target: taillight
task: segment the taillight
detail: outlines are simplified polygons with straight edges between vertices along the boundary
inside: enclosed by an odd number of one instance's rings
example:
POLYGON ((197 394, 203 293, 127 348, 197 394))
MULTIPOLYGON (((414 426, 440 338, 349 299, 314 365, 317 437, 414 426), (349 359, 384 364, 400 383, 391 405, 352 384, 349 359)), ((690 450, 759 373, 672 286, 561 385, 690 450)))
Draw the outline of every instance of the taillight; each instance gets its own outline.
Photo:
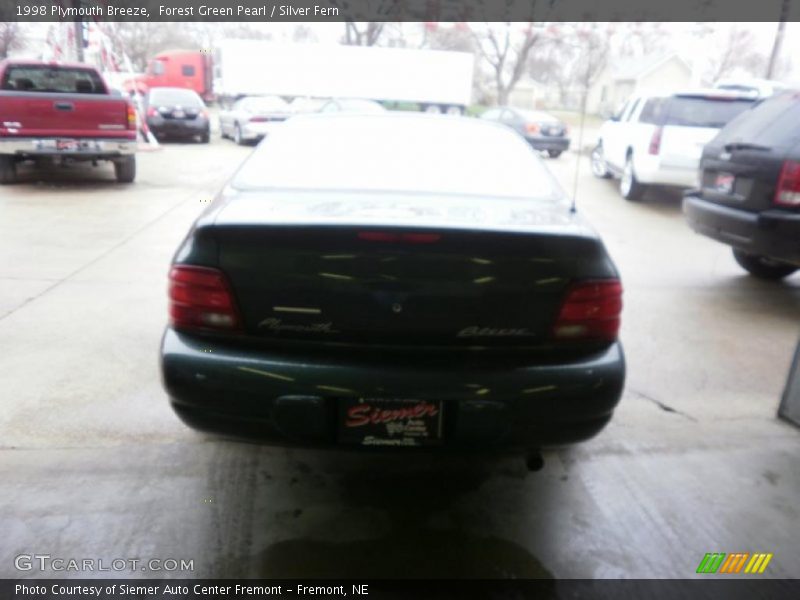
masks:
POLYGON ((800 162, 788 160, 784 162, 780 174, 777 187, 774 198, 774 203, 781 206, 794 207, 800 207, 800 162))
POLYGON ((538 134, 540 130, 540 125, 537 123, 527 123, 526 126, 526 132, 529 134, 538 134))
POLYGON ((374 231, 362 231, 357 234, 358 238, 365 241, 378 242, 392 242, 417 243, 417 244, 438 242, 441 238, 441 234, 433 233, 402 233, 374 231))
POLYGON ((560 341, 581 341, 585 340, 614 341, 617 337, 620 324, 620 316, 622 308, 622 287, 620 281, 616 279, 587 281, 574 283, 568 288, 552 332, 553 338, 560 341))
POLYGON ((147 110, 146 114, 149 118, 150 117, 158 116, 158 112, 155 107, 150 106, 147 110))
POLYGON ((182 265, 172 266, 169 275, 169 311, 172 327, 184 330, 197 330, 236 331, 241 329, 241 321, 231 289, 224 274, 220 271, 212 268, 182 265))
POLYGON ((651 137, 648 150, 649 154, 654 155, 658 155, 660 151, 660 147, 661 143, 663 128, 658 126, 654 131, 651 137))
POLYGON ((135 107, 131 104, 127 104, 127 129, 136 129, 136 120, 137 120, 135 107))

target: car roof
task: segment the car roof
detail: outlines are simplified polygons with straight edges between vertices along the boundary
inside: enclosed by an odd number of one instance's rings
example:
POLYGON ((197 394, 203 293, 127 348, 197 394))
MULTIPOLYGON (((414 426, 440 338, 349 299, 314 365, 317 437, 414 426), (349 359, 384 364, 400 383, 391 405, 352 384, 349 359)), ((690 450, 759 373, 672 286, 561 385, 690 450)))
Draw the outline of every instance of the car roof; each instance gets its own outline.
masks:
POLYGON ((696 88, 689 88, 678 90, 671 92, 647 94, 643 94, 637 97, 644 98, 663 98, 686 97, 696 97, 726 99, 734 100, 738 99, 749 100, 754 100, 753 94, 739 91, 714 88, 708 88, 698 87, 696 88))

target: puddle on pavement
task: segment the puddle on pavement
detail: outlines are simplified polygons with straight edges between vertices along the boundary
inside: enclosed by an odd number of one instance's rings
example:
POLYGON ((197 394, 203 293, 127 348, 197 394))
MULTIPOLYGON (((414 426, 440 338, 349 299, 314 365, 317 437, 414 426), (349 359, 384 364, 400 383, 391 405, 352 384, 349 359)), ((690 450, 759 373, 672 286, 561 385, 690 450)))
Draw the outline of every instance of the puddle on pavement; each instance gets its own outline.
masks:
MULTIPOLYGON (((393 468, 393 464, 369 464, 366 468, 333 466, 332 472, 317 464, 312 468, 298 462, 291 471, 304 473, 303 478, 323 472, 329 485, 337 490, 334 506, 326 506, 327 517, 320 524, 319 539, 306 529, 300 537, 276 542, 246 558, 249 577, 374 578, 515 578, 552 579, 552 575, 535 556, 518 544, 481 531, 484 527, 473 511, 460 511, 458 505, 461 499, 478 491, 494 471, 470 468, 465 470, 436 467, 393 468), (341 517, 345 518, 344 529, 348 529, 347 520, 361 510, 366 518, 377 513, 383 526, 375 526, 375 538, 330 540, 335 525, 343 538, 341 517)), ((291 516, 302 518, 305 493, 296 498, 298 508, 291 516)))

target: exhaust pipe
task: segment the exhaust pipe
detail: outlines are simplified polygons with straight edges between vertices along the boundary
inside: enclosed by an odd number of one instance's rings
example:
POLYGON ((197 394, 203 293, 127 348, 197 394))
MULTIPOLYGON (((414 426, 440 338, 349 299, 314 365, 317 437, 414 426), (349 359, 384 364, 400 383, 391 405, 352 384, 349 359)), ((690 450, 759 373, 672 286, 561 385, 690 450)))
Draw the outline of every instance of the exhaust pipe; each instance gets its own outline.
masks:
POLYGON ((536 472, 541 470, 544 466, 544 459, 540 452, 536 452, 527 455, 525 459, 525 464, 527 469, 531 472, 536 472))

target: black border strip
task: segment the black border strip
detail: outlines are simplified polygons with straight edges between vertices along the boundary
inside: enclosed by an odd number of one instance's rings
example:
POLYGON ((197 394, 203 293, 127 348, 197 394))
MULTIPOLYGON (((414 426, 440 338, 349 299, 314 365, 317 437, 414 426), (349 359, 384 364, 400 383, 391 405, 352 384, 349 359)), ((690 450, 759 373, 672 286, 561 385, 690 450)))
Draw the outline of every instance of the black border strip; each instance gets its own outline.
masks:
POLYGON ((800 0, 457 0, 0 0, 0 21, 43 21, 97 20, 108 21, 189 21, 280 22, 405 21, 419 22, 436 21, 454 22, 473 21, 549 22, 560 21, 708 21, 749 22, 800 21, 800 0), (65 9, 82 8, 83 16, 71 15, 65 9), (292 6, 293 11, 280 8, 292 6))
POLYGON ((353 580, 331 580, 181 579, 168 580, 146 579, 35 579, 17 580, 5 579, 0 582, 0 596, 5 600, 84 600, 88 598, 112 599, 163 600, 187 599, 220 600, 271 598, 313 598, 319 600, 331 600, 347 597, 367 600, 390 600, 412 598, 456 598, 463 600, 482 598, 519 600, 528 598, 562 600, 580 599, 637 600, 705 599, 710 600, 796 600, 800 595, 800 579, 765 579, 760 576, 738 576, 672 580, 655 579, 645 580, 353 580), (236 585, 272 587, 274 592, 266 594, 235 593, 236 585), (342 589, 348 593, 298 593, 299 585, 342 589), (100 588, 100 595, 87 592, 64 593, 74 588, 100 588), (16 586, 38 587, 43 593, 22 593, 16 586), (130 588, 153 588, 152 592, 130 593, 130 588), (200 588, 228 588, 228 592, 205 590, 200 588), (166 593, 166 585, 180 593, 166 593), (355 593, 355 586, 359 586, 362 594, 355 593), (128 586, 128 592, 124 593, 124 586, 128 586))

